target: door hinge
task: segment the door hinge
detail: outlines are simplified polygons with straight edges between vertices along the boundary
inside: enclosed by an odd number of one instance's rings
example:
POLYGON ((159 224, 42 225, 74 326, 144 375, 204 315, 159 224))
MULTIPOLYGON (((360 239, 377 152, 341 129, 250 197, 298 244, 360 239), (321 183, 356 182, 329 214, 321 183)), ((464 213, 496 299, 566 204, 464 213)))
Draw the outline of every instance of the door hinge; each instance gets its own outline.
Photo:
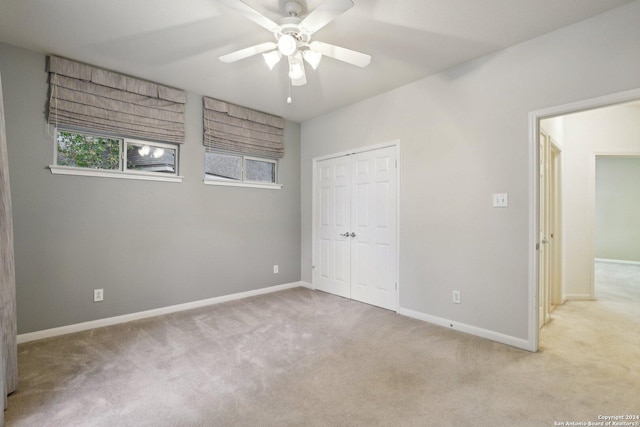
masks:
POLYGON ((395 288, 396 292, 398 288, 398 285, 396 281, 395 283, 395 288))
POLYGON ((398 161, 396 158, 395 163, 395 167, 397 170, 398 165, 398 161))
POLYGON ((536 243, 536 250, 539 250, 540 246, 540 244, 538 243, 536 243))

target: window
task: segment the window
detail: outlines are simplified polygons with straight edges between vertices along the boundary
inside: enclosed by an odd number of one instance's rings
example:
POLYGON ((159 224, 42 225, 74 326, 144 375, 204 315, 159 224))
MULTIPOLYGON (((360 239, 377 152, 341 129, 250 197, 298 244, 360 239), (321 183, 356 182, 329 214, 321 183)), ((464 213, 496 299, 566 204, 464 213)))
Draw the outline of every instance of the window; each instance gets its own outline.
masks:
POLYGON ((276 188, 282 188, 277 183, 277 160, 262 158, 245 156, 238 154, 221 152, 207 149, 205 156, 205 183, 216 185, 231 185, 255 187, 276 188))
POLYGON ((181 182, 182 178, 177 175, 178 145, 114 137, 67 130, 59 129, 56 131, 55 148, 55 165, 50 166, 52 173, 62 174, 85 175, 120 178, 173 181, 181 182))
POLYGON ((130 171, 142 171, 173 174, 176 174, 176 159, 177 149, 167 144, 152 143, 125 140, 127 148, 126 153, 126 159, 125 170, 130 171))
POLYGON ((56 145, 57 151, 56 164, 60 166, 65 166, 98 169, 116 170, 120 170, 120 154, 121 140, 94 135, 85 135, 71 132, 57 131, 56 145))
POLYGON ((259 159, 245 158, 245 180, 248 181, 276 183, 276 162, 259 159))
POLYGON ((205 175, 204 183, 210 185, 220 185, 275 189, 279 189, 283 186, 278 183, 278 159, 284 158, 284 134, 285 122, 283 118, 207 97, 203 97, 203 144, 205 148, 205 175))

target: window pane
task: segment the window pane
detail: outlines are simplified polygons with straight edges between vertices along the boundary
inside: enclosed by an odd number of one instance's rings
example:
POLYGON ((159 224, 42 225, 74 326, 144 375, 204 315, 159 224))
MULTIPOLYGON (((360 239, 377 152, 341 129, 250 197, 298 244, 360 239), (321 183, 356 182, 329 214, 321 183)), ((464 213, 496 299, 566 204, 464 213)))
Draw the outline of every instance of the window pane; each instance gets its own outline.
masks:
POLYGON ((140 171, 153 172, 176 173, 176 150, 167 147, 163 147, 147 144, 127 143, 127 161, 126 165, 127 169, 140 171))
POLYGON ((242 156, 237 156, 217 153, 207 152, 205 155, 205 171, 206 177, 211 178, 233 180, 242 180, 242 156))
POLYGON ((247 159, 245 164, 246 166, 246 181, 255 181, 264 182, 275 183, 276 164, 272 162, 262 161, 251 159, 247 159))
POLYGON ((60 131, 57 136, 57 165, 99 169, 118 170, 120 167, 120 144, 121 140, 77 133, 60 131))

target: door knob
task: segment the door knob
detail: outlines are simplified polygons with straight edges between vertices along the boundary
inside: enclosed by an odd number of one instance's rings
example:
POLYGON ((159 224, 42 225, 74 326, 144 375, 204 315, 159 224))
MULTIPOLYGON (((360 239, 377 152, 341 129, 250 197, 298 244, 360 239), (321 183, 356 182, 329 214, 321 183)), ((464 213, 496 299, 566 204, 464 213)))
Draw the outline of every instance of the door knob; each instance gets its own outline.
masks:
POLYGON ((349 232, 345 232, 345 233, 340 234, 340 236, 347 237, 349 237, 349 232))
POLYGON ((353 232, 351 232, 350 235, 352 238, 357 236, 356 235, 354 232, 353 232))

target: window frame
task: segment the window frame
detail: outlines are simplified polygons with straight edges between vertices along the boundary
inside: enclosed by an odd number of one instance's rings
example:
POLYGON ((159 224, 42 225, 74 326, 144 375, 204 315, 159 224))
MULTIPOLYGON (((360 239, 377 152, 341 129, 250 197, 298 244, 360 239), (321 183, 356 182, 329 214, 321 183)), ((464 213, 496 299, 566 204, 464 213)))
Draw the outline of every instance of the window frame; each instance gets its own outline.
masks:
POLYGON ((229 186, 238 187, 258 188, 269 189, 279 189, 283 188, 283 185, 279 183, 279 160, 265 157, 258 157, 230 151, 219 150, 215 149, 205 148, 204 159, 206 163, 206 157, 207 153, 219 154, 239 157, 241 159, 242 179, 240 180, 227 179, 211 177, 207 177, 206 166, 204 173, 205 176, 203 181, 205 185, 229 186), (258 162, 272 163, 274 166, 274 182, 269 182, 249 180, 246 177, 246 160, 260 161, 258 162))
POLYGON ((125 179, 157 181, 172 182, 182 182, 184 177, 179 174, 180 144, 175 144, 158 142, 105 134, 88 130, 82 130, 65 127, 55 127, 53 135, 53 164, 48 166, 52 174, 84 176, 125 179), (58 165, 58 134, 61 132, 67 132, 77 134, 118 140, 120 153, 119 158, 119 169, 100 169, 72 166, 58 165), (128 144, 145 145, 167 149, 175 150, 175 172, 159 172, 139 171, 127 168, 127 154, 126 150, 128 144))

